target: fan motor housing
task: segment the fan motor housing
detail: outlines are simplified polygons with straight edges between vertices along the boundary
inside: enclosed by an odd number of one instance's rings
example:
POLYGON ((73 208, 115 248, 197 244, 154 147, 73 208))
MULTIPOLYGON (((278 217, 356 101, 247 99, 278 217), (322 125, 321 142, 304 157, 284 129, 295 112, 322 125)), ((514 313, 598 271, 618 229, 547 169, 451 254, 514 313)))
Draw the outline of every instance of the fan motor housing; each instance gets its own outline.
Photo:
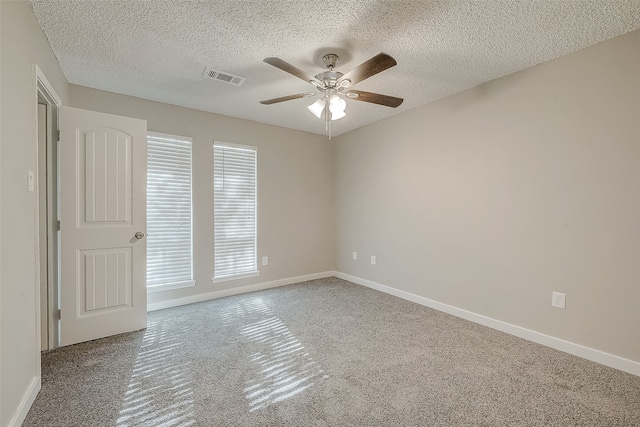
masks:
POLYGON ((321 73, 320 73, 315 76, 318 80, 322 81, 327 88, 332 88, 336 87, 336 82, 339 78, 343 76, 343 73, 335 71, 326 71, 321 73))

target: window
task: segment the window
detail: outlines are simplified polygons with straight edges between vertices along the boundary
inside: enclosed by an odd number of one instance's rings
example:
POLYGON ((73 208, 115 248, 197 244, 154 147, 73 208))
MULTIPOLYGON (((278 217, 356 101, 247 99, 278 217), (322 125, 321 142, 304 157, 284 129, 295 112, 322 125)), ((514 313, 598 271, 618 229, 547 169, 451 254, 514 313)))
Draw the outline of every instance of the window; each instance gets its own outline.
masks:
POLYGON ((147 146, 147 283, 149 291, 172 289, 196 285, 193 279, 192 232, 192 142, 191 138, 153 133, 148 133, 147 146))
POLYGON ((257 162, 257 152, 255 147, 215 142, 214 149, 214 282, 254 276, 258 275, 256 252, 256 208, 257 182, 256 178, 257 162))

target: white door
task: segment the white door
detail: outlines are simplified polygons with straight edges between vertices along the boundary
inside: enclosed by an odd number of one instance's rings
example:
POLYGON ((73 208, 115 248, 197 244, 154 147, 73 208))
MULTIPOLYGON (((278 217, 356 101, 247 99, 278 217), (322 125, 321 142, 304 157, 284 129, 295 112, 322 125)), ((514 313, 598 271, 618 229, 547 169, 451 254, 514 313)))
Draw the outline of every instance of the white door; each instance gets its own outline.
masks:
POLYGON ((125 332, 142 329, 146 327, 146 219, 146 121, 61 106, 59 115, 60 131, 59 174, 60 184, 60 345, 63 346, 125 332))

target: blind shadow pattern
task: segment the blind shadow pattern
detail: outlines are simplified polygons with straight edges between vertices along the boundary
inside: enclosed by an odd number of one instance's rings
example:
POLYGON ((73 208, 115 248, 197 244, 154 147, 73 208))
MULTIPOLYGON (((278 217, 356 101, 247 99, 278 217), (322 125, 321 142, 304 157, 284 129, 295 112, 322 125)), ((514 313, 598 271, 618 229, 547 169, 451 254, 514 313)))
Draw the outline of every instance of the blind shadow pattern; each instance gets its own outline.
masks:
POLYGON ((250 356, 251 362, 255 363, 257 369, 256 374, 248 381, 243 391, 248 402, 250 412, 256 411, 290 398, 314 386, 320 380, 330 378, 322 368, 312 357, 283 321, 268 308, 260 296, 249 301, 232 305, 221 313, 223 323, 230 324, 238 321, 239 316, 250 320, 240 328, 240 335, 254 350, 250 356))
POLYGON ((189 328, 171 326, 165 321, 154 321, 150 319, 139 351, 136 358, 131 377, 116 424, 117 427, 149 425, 160 427, 187 427, 195 424, 194 411, 194 387, 190 372, 190 363, 181 358, 180 350, 182 337, 189 328))

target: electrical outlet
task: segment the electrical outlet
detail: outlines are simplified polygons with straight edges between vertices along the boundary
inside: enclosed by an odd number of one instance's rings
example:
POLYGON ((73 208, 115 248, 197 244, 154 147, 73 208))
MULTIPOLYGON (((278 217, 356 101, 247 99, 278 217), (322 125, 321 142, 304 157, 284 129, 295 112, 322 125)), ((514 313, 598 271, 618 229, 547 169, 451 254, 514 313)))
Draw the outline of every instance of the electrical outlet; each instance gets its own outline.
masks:
POLYGON ((552 295, 552 306, 558 308, 565 309, 566 298, 566 294, 557 292, 553 292, 552 295))
POLYGON ((352 255, 352 259, 355 260, 357 260, 357 252, 355 251, 353 251, 352 255))
POLYGON ((264 266, 268 265, 268 256, 263 256, 262 259, 262 265, 264 266))
POLYGON ((371 256, 371 265, 376 265, 376 256, 371 256))

